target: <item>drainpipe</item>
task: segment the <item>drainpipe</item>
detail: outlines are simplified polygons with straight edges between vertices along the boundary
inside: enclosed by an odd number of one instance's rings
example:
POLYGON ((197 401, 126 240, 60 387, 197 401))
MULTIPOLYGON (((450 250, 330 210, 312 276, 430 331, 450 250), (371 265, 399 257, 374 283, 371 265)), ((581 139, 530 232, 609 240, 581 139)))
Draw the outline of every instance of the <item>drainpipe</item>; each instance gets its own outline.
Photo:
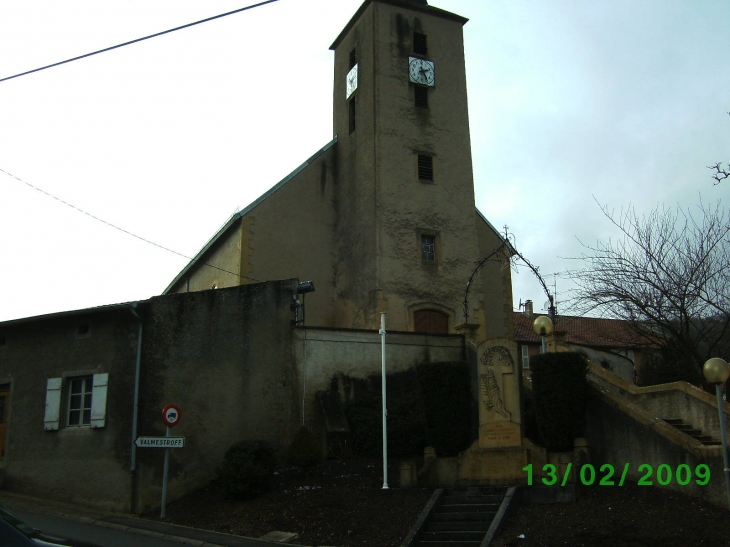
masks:
POLYGON ((138 337, 136 357, 133 403, 132 437, 131 442, 131 462, 130 466, 131 474, 131 498, 130 509, 134 513, 135 505, 136 469, 136 444, 138 420, 139 392, 140 379, 141 357, 143 322, 141 318, 135 311, 137 303, 133 303, 130 309, 131 312, 137 320, 138 324, 138 337))

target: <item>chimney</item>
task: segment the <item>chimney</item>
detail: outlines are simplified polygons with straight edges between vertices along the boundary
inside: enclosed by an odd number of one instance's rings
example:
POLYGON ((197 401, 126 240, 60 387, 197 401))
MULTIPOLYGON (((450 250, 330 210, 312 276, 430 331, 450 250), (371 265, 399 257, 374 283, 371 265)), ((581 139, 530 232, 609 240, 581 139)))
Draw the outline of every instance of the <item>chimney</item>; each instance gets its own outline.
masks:
POLYGON ((533 317, 533 304, 532 300, 526 300, 525 305, 525 309, 524 313, 526 317, 531 318, 533 317))

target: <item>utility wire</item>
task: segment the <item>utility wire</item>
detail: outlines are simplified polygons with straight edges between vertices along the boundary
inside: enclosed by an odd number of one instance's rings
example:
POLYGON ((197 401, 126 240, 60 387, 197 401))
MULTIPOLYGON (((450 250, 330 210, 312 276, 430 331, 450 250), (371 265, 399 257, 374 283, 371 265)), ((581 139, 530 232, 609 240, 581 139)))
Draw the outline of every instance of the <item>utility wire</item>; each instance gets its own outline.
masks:
MULTIPOLYGON (((147 243, 174 254, 190 260, 194 260, 193 258, 151 241, 93 215, 59 198, 40 188, 35 186, 20 178, 0 168, 1 172, 13 178, 35 190, 85 215, 108 226, 147 243)), ((253 281, 260 282, 260 280, 242 275, 207 263, 202 264, 220 271, 253 281)))
POLYGON ((256 4, 214 16, 167 30, 99 50, 62 61, 0 79, 1 82, 44 70, 50 68, 112 50, 176 31, 227 16, 277 1, 278 0, 266 0, 256 4))

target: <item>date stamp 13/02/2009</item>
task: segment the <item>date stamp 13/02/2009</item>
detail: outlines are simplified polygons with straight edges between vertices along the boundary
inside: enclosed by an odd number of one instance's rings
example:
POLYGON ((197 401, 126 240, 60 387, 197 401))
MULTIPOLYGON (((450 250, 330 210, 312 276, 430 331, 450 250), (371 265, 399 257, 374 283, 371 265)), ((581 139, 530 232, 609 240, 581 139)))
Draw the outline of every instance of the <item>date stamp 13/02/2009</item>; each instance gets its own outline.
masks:
MULTIPOLYGON (((666 464, 660 464, 656 470, 656 483, 662 486, 668 486, 674 479, 678 485, 685 486, 694 480, 697 485, 703 486, 708 484, 710 479, 710 470, 707 464, 698 464, 693 471, 689 465, 681 464, 673 471, 672 467, 666 464)), ((586 486, 593 485, 599 479, 598 485, 605 486, 615 486, 615 470, 612 464, 601 464, 598 473, 593 465, 589 464, 582 465, 578 474, 581 483, 586 486)), ((641 464, 638 468, 639 473, 642 474, 637 484, 641 486, 654 486, 654 468, 648 464, 641 464)), ((556 466, 552 464, 547 464, 542 467, 542 471, 547 476, 541 477, 542 483, 547 486, 557 486, 559 479, 556 466)), ((521 470, 527 473, 527 486, 533 486, 533 465, 529 464, 521 470)), ((563 474, 560 486, 566 486, 571 472, 572 463, 568 463, 563 474)), ((625 463, 617 486, 623 486, 631 464, 625 463)))

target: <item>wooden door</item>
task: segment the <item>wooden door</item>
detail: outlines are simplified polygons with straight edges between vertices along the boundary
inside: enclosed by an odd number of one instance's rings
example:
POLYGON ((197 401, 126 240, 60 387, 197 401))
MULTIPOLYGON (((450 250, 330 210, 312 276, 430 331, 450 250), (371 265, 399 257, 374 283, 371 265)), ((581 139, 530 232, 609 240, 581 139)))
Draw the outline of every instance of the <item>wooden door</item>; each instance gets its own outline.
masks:
POLYGON ((436 310, 420 310, 415 312, 414 313, 414 331, 423 333, 446 334, 449 332, 448 327, 448 315, 436 310))

